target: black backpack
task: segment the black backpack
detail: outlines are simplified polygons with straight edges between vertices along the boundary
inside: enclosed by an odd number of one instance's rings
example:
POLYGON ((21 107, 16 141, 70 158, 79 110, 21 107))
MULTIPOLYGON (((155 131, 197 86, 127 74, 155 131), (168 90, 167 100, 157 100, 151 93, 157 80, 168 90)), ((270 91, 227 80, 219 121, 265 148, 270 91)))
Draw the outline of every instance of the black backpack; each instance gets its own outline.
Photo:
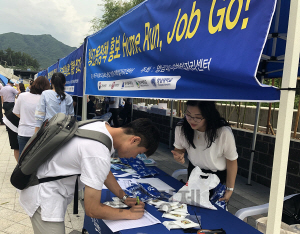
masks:
POLYGON ((298 194, 284 201, 283 205, 282 220, 285 223, 289 225, 296 224, 300 224, 300 194, 298 194))
MULTIPOLYGON (((13 186, 21 190, 38 184, 69 177, 74 175, 61 176, 38 179, 36 175, 38 169, 42 164, 48 160, 66 143, 75 136, 91 139, 103 143, 110 151, 112 146, 111 139, 106 134, 95 131, 83 129, 77 129, 80 127, 87 124, 104 120, 95 119, 77 122, 75 116, 66 115, 62 113, 58 113, 49 120, 46 120, 41 127, 30 139, 25 146, 19 159, 19 161, 12 174, 10 180, 13 186)), ((78 180, 75 187, 75 194, 74 199, 78 198, 78 180)))

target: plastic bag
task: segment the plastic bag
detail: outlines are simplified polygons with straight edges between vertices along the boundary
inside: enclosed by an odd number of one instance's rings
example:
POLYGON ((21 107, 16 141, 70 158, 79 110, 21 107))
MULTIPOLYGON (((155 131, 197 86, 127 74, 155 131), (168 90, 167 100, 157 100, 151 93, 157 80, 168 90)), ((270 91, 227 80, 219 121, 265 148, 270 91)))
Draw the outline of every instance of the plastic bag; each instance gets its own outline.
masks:
POLYGON ((187 204, 197 206, 214 210, 216 210, 216 209, 209 200, 209 190, 214 188, 218 185, 220 181, 217 175, 208 173, 208 174, 202 172, 202 171, 199 167, 195 167, 191 173, 191 174, 187 183, 174 195, 170 198, 172 201, 176 201, 187 204))

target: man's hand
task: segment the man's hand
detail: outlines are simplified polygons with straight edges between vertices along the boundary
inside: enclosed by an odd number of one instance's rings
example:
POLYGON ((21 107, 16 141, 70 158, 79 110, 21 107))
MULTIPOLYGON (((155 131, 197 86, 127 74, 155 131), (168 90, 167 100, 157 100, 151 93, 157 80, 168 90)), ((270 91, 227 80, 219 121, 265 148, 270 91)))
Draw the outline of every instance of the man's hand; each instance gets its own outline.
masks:
MULTIPOLYGON (((128 206, 132 207, 136 205, 136 198, 127 197, 124 203, 128 206)), ((140 203, 142 203, 141 201, 140 203)))
POLYGON ((140 202, 139 205, 135 205, 132 207, 131 207, 129 211, 130 211, 130 218, 128 218, 133 220, 142 218, 144 214, 144 208, 145 204, 142 202, 140 202))
POLYGON ((180 163, 183 164, 185 163, 184 154, 184 153, 176 151, 177 150, 172 150, 171 153, 172 151, 175 160, 180 163))

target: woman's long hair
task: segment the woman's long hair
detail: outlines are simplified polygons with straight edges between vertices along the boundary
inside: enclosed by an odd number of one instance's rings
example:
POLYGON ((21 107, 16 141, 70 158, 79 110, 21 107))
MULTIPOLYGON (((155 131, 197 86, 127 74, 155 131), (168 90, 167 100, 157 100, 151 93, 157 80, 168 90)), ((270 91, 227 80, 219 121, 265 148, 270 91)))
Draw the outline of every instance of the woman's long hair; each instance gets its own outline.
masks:
POLYGON ((64 87, 66 82, 66 78, 65 78, 64 74, 59 72, 60 73, 55 73, 52 75, 51 82, 51 87, 52 89, 54 85, 54 87, 56 92, 62 101, 65 99, 66 95, 64 91, 64 87))
POLYGON ((21 92, 21 93, 25 92, 25 87, 23 83, 20 83, 19 85, 19 89, 21 92))
POLYGON ((46 90, 50 89, 50 84, 47 78, 43 76, 39 76, 39 78, 38 76, 32 84, 31 83, 30 93, 35 94, 41 95, 42 92, 46 90))
MULTIPOLYGON (((207 142, 207 148, 209 148, 218 136, 217 133, 218 128, 222 127, 223 126, 230 126, 228 122, 223 118, 220 115, 220 114, 216 108, 215 103, 216 102, 210 101, 187 101, 187 106, 197 106, 201 112, 202 115, 206 122, 205 138, 207 142)), ((185 116, 177 125, 182 126, 182 131, 184 135, 188 142, 189 146, 196 148, 193 141, 194 137, 194 131, 191 127, 189 123, 187 121, 185 116)))

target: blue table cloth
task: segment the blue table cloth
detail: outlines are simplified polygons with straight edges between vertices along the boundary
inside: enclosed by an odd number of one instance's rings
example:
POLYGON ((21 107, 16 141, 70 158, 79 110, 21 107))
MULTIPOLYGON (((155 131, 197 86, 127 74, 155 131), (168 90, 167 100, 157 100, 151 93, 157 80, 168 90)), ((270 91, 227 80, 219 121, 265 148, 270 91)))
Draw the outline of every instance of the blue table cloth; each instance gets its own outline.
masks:
MULTIPOLYGON (((230 213, 220 208, 217 210, 211 210, 203 208, 192 206, 188 206, 188 210, 191 215, 198 214, 196 215, 201 215, 201 223, 203 229, 216 229, 223 228, 227 234, 260 234, 262 233, 251 226, 236 217, 230 213)), ((167 233, 178 234, 182 234, 184 233, 183 229, 173 229, 170 231, 162 224, 155 224, 155 225, 144 227, 126 230, 122 230, 115 233, 128 234, 149 233, 162 234, 167 233)), ((85 215, 84 223, 84 227, 88 232, 90 234, 104 234, 112 233, 102 220, 96 219, 91 218, 85 215)), ((177 191, 184 185, 180 182, 161 170, 156 167, 153 167, 159 171, 159 175, 155 176, 155 177, 160 179, 172 187, 177 191)), ((146 204, 145 209, 162 222, 167 221, 171 221, 170 219, 162 218, 163 212, 159 211, 153 205, 146 204)), ((101 202, 110 201, 115 195, 106 189, 102 191, 101 202)), ((115 171, 112 169, 113 173, 115 171)))

